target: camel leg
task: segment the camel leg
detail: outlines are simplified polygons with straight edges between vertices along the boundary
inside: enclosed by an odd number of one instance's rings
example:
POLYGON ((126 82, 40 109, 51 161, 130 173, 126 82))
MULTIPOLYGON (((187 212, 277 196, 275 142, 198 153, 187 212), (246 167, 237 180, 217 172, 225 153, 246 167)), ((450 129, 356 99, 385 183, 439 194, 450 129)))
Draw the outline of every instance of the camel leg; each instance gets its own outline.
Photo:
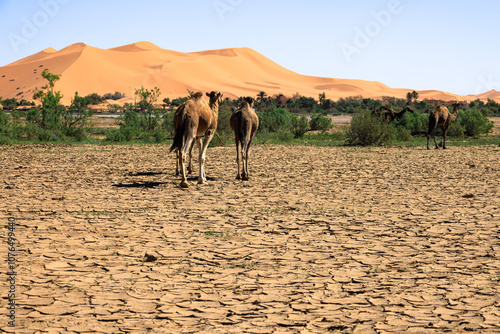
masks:
MULTIPOLYGON (((197 137, 196 139, 197 149, 198 147, 198 152, 201 152, 202 148, 202 139, 201 137, 197 137)), ((204 173, 203 178, 206 179, 206 174, 205 175, 204 173)))
POLYGON ((242 179, 243 181, 247 181, 249 180, 247 164, 248 162, 248 144, 246 147, 242 148, 242 179))
POLYGON ((436 126, 432 131, 430 135, 433 139, 435 145, 435 149, 438 149, 439 148, 437 143, 436 140, 435 135, 437 128, 436 126))
POLYGON ((207 131, 204 138, 202 147, 200 151, 199 160, 200 172, 199 170, 198 184, 207 184, 205 176, 205 169, 206 151, 210 142, 212 139, 214 135, 214 131, 207 131))
POLYGON ((254 135, 251 135, 246 148, 245 161, 244 165, 245 171, 245 173, 246 179, 243 180, 249 180, 248 162, 249 156, 249 151, 254 135))
POLYGON ((437 121, 433 118, 429 118, 429 129, 427 133, 427 149, 429 149, 429 140, 432 136, 437 149, 437 145, 435 139, 435 134, 437 127, 437 121))
POLYGON ((443 149, 446 149, 446 143, 445 145, 446 140, 446 136, 447 128, 443 130, 443 134, 442 145, 443 149))
POLYGON ((237 174, 236 179, 241 179, 240 168, 240 143, 238 137, 239 136, 235 136, 236 150, 236 156, 237 170, 237 174))
POLYGON ((435 133, 433 133, 433 138, 435 145, 435 149, 438 149, 439 147, 437 143, 436 142, 435 133))
POLYGON ((247 139, 246 142, 243 146, 242 149, 242 170, 243 168, 242 175, 242 180, 246 181, 249 180, 248 169, 248 156, 249 146, 249 142, 247 139))
POLYGON ((180 157, 179 155, 181 154, 181 150, 177 150, 175 153, 176 158, 175 161, 175 176, 178 176, 180 174, 179 167, 179 161, 180 157))
POLYGON ((189 153, 189 160, 188 164, 187 169, 188 174, 191 174, 193 169, 192 168, 192 154, 194 146, 194 144, 196 140, 193 140, 190 146, 189 153))
POLYGON ((193 138, 192 136, 188 135, 182 148, 180 151, 179 158, 179 162, 181 171, 182 179, 180 185, 183 188, 187 188, 189 187, 189 183, 186 176, 186 164, 185 164, 193 138))

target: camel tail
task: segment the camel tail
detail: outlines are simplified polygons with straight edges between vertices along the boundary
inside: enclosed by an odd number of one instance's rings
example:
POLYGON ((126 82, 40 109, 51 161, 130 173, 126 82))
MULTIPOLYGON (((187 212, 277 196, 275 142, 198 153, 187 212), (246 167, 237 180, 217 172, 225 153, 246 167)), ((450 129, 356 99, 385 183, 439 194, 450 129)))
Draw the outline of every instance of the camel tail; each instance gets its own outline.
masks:
POLYGON ((238 134, 239 140, 242 146, 245 147, 248 143, 248 134, 250 133, 251 129, 250 130, 250 125, 247 121, 243 120, 242 119, 242 123, 239 129, 239 133, 238 134))
POLYGON ((175 134, 174 137, 173 142, 170 148, 170 152, 181 149, 184 143, 184 138, 188 123, 188 118, 186 114, 184 114, 181 121, 175 130, 175 134))
POLYGON ((427 135, 431 135, 432 133, 436 127, 438 120, 434 117, 430 116, 432 117, 429 117, 429 126, 427 135))

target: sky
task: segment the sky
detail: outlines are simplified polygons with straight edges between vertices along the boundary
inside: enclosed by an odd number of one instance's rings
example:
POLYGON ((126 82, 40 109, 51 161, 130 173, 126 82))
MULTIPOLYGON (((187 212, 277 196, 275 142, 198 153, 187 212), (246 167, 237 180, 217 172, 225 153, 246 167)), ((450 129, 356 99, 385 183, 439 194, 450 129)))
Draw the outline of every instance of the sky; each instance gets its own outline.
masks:
POLYGON ((105 49, 142 41, 149 41, 164 49, 187 52, 239 47, 249 47, 282 66, 300 74, 324 77, 379 81, 391 87, 420 90, 439 90, 462 95, 483 93, 492 89, 500 90, 500 23, 500 0, 306 0, 136 0, 0 0, 0 67, 50 47, 58 50, 78 42, 105 49))

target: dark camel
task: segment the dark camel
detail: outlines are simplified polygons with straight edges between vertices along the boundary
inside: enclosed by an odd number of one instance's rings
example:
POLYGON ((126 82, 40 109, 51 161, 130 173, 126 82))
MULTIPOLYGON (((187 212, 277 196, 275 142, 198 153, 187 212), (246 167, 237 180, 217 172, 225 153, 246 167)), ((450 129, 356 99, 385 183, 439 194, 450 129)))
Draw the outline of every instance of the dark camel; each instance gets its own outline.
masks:
POLYGON ((254 101, 253 97, 245 97, 240 106, 236 111, 234 111, 230 119, 230 124, 235 134, 235 138, 237 155, 236 159, 237 165, 237 174, 236 179, 249 180, 248 163, 249 149, 259 125, 259 121, 258 117, 253 109, 254 101), (241 156, 242 168, 240 174, 240 145, 241 147, 241 156))
POLYGON ((441 142, 443 149, 446 149, 445 140, 446 142, 446 133, 450 123, 456 120, 458 116, 458 103, 453 103, 453 113, 450 113, 448 108, 443 106, 438 107, 430 113, 429 118, 429 126, 427 134, 427 149, 429 149, 429 139, 432 135, 435 145, 435 148, 438 149, 438 145, 436 142, 435 135, 438 125, 442 131, 442 142, 441 142))
POLYGON ((396 112, 392 109, 385 106, 381 106, 381 107, 373 111, 373 114, 380 115, 382 115, 391 122, 395 119, 398 119, 402 117, 406 112, 410 112, 414 113, 414 110, 408 107, 405 107, 402 111, 398 112, 396 112))
POLYGON ((198 92, 193 94, 192 98, 182 104, 176 111, 174 115, 174 123, 175 135, 170 151, 177 150, 177 158, 182 177, 180 186, 184 188, 190 187, 186 175, 186 170, 185 161, 194 141, 198 138, 204 137, 202 145, 199 154, 199 169, 198 184, 206 184, 205 169, 206 150, 215 133, 217 126, 219 105, 222 103, 222 93, 213 91, 205 94, 209 97, 209 104, 202 99, 202 93, 198 92))

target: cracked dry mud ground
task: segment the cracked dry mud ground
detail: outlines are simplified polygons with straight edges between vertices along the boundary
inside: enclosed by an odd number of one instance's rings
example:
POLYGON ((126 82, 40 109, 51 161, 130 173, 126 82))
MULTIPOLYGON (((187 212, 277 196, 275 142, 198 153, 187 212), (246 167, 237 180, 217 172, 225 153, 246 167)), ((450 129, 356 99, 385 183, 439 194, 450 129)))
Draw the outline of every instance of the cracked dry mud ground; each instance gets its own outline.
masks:
MULTIPOLYGON (((179 189, 179 177, 174 176, 175 161, 167 146, 0 146, 1 185, 0 214, 2 224, 0 257, 6 259, 7 217, 16 217, 17 257, 18 262, 16 328, 8 327, 6 292, 0 300, 0 331, 22 333, 268 333, 383 333, 500 332, 500 148, 495 146, 463 147, 428 151, 421 148, 328 148, 255 145, 251 149, 249 182, 235 180, 235 148, 209 148, 207 166, 208 185, 179 189)), ((7 291, 7 281, 3 278, 0 291, 7 291)), ((1 263, 1 272, 6 272, 7 260, 1 263)))

